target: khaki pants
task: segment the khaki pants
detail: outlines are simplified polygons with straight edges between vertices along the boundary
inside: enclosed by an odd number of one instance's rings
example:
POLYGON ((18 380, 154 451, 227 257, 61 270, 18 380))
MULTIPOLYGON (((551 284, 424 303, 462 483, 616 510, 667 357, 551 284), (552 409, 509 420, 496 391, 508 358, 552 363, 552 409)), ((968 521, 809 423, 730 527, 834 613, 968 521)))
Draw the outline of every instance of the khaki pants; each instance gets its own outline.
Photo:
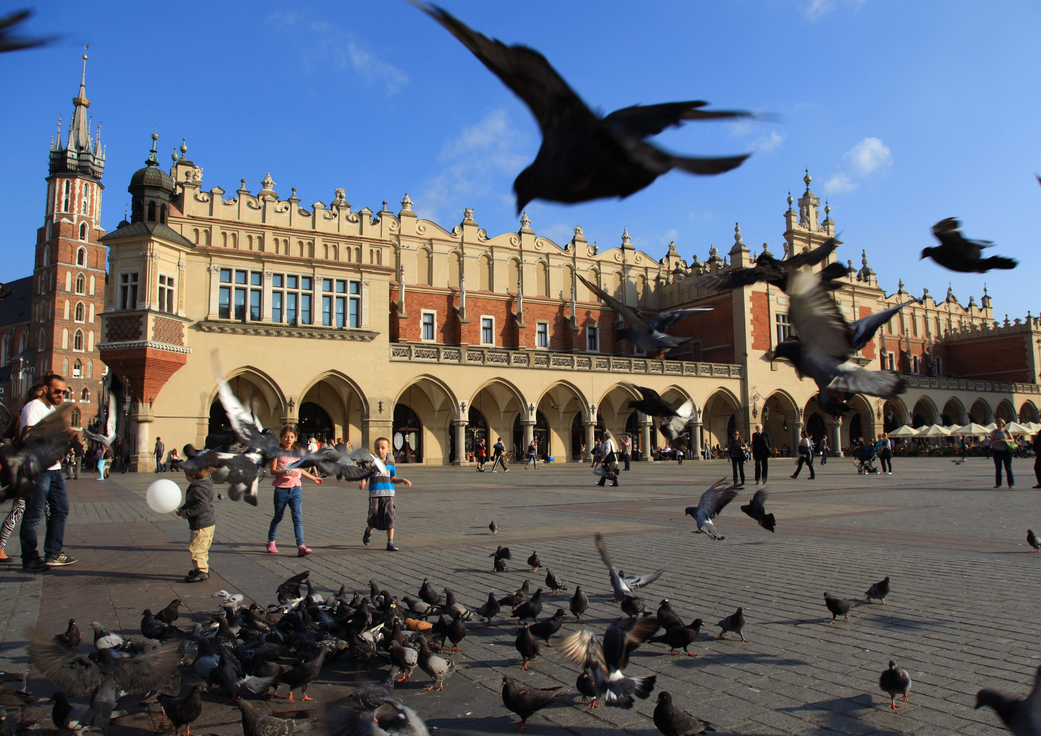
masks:
POLYGON ((189 549, 195 569, 201 572, 208 572, 208 565, 209 549, 213 539, 215 528, 215 524, 205 528, 196 530, 191 530, 189 549))

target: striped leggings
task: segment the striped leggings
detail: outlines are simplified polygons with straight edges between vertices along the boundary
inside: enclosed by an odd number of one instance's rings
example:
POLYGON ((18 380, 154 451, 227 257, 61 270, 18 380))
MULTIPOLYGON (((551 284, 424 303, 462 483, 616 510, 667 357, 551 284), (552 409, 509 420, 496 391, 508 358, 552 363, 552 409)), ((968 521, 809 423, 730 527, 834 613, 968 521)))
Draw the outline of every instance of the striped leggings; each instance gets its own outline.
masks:
POLYGON ((19 498, 15 498, 12 503, 12 507, 0 527, 0 550, 5 549, 7 542, 15 528, 20 524, 25 508, 25 501, 19 498))

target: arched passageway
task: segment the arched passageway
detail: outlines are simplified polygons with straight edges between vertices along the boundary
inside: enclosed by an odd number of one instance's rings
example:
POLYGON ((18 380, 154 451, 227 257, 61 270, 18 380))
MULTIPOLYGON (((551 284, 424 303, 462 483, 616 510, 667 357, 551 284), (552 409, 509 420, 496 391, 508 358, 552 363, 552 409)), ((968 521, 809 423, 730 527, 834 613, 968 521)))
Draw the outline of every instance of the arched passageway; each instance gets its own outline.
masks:
POLYGON ((725 448, 729 437, 738 429, 737 422, 737 413, 741 404, 734 395, 728 391, 722 389, 715 392, 706 402, 702 418, 703 446, 707 444, 714 448, 718 445, 721 448, 725 448))
POLYGON ((993 420, 993 413, 988 403, 982 399, 977 399, 972 405, 969 412, 969 421, 982 425, 990 424, 993 420))
POLYGON ((577 461, 585 435, 584 423, 588 414, 588 405, 585 397, 572 383, 562 381, 550 385, 535 404, 537 412, 544 416, 547 427, 547 438, 546 455, 554 457, 555 462, 577 461))
POLYGON ((1004 420, 1007 423, 1016 421, 1017 417, 1017 413, 1011 403, 1004 399, 998 406, 995 411, 995 420, 999 418, 1004 420))
POLYGON ((953 425, 962 426, 967 423, 967 415, 961 402, 956 398, 952 398, 948 400, 944 406, 941 418, 941 423, 945 426, 949 426, 953 425))
POLYGON ((1019 413, 1019 423, 1034 422, 1039 422, 1039 415, 1037 407, 1031 402, 1027 400, 1021 407, 1019 413))
POLYGON ((430 376, 419 376, 401 391, 394 404, 392 442, 396 460, 400 458, 404 462, 420 462, 427 464, 439 465, 450 461, 449 453, 452 448, 450 433, 452 423, 458 416, 459 406, 455 396, 444 382, 430 376))
POLYGON ((916 428, 929 426, 933 424, 938 423, 939 417, 935 404, 927 397, 922 397, 914 406, 912 410, 912 426, 916 428))

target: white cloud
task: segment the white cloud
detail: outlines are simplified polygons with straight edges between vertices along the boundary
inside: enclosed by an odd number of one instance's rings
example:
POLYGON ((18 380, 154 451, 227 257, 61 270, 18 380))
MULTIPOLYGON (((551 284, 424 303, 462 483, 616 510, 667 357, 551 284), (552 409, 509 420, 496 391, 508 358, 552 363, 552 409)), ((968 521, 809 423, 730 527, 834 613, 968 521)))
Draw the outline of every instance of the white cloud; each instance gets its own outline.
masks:
POLYGON ((824 189, 826 193, 838 193, 851 191, 856 189, 859 185, 851 180, 847 174, 842 173, 838 173, 830 179, 825 182, 824 189))
POLYGON ((764 153, 775 150, 785 141, 785 135, 775 130, 771 130, 770 132, 763 135, 751 142, 750 146, 752 150, 764 153))
POLYGON ((866 137, 843 156, 852 166, 856 172, 863 176, 869 175, 877 170, 889 167, 894 162, 889 148, 885 146, 881 139, 874 137, 866 137))
MULTIPOLYGON (((816 21, 834 10, 836 6, 835 0, 809 0, 803 6, 803 13, 810 21, 816 21)), ((855 8, 859 7, 866 0, 844 0, 844 4, 855 8)))

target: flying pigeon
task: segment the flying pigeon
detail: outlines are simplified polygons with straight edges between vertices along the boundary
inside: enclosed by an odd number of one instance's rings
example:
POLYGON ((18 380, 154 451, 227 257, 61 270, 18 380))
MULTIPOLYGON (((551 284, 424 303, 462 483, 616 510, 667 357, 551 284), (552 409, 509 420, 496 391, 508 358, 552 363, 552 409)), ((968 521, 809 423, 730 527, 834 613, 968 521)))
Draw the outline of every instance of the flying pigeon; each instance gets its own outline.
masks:
POLYGON ((617 338, 626 340, 650 354, 668 350, 687 343, 695 338, 689 337, 678 337, 668 334, 665 330, 679 320, 712 310, 708 308, 692 308, 659 313, 646 322, 637 310, 624 304, 578 274, 579 280, 602 301, 618 313, 625 322, 627 326, 617 330, 616 334, 617 338))
POLYGON ((628 598, 636 598, 636 596, 616 571, 606 549, 606 546, 601 535, 598 532, 595 536, 595 541, 597 549, 604 563, 608 568, 610 580, 616 601, 622 601, 628 598))
POLYGON ((429 732, 424 722, 414 710, 387 696, 378 698, 371 703, 374 707, 360 712, 345 701, 328 707, 323 715, 326 736, 429 736, 429 732))
POLYGON ((930 257, 938 264, 951 271, 973 273, 985 273, 992 269, 1014 269, 1018 264, 1017 260, 1005 257, 997 256, 981 258, 983 249, 994 246, 992 242, 967 239, 961 234, 961 224, 956 218, 950 217, 935 224, 932 229, 934 235, 940 242, 941 246, 925 248, 920 255, 922 259, 930 257))
MULTIPOLYGON (((989 688, 978 690, 975 709, 988 705, 997 713, 1008 730, 1016 736, 1037 736, 1041 731, 1041 686, 1041 666, 1035 673, 1034 685, 1027 697, 1017 697, 989 688)), ((908 689, 910 686, 910 678, 908 678, 908 689)))
POLYGON ((888 322, 907 305, 919 302, 916 300, 911 300, 856 320, 849 325, 852 333, 851 341, 853 350, 860 351, 871 341, 878 330, 888 322))
MULTIPOLYGON (((723 274, 713 278, 715 287, 721 291, 734 289, 760 282, 765 282, 779 289, 786 291, 789 277, 793 272, 803 267, 816 265, 826 260, 838 248, 839 242, 836 238, 830 238, 818 247, 782 260, 777 259, 765 251, 757 257, 753 267, 732 269, 723 274)), ((838 267, 824 273, 823 279, 829 280, 846 276, 847 270, 839 264, 830 264, 838 267)))
POLYGON ((316 467, 327 475, 332 475, 349 482, 362 480, 378 473, 384 475, 389 474, 384 463, 370 451, 365 448, 359 448, 349 455, 342 454, 333 447, 324 447, 313 453, 306 454, 298 460, 286 466, 288 470, 316 467))
POLYGON ((826 606, 831 613, 833 617, 829 624, 834 624, 837 616, 842 615, 846 621, 849 621, 849 611, 852 605, 851 602, 829 596, 825 591, 824 598, 826 606))
POLYGON ((865 593, 865 598, 869 601, 873 599, 877 599, 884 605, 886 605, 885 600, 890 591, 890 577, 886 576, 883 580, 871 585, 865 593))
POLYGON ((563 702, 566 694, 560 691, 560 686, 536 689, 504 675, 503 679, 502 696, 503 704, 521 719, 518 724, 517 731, 524 730, 527 720, 536 712, 553 704, 563 702))
POLYGON ((756 491, 749 503, 740 507, 741 511, 756 521, 761 527, 775 533, 775 518, 773 514, 767 514, 765 510, 765 503, 768 497, 768 493, 764 488, 756 491))
POLYGON ((653 713, 653 721, 660 732, 665 736, 690 736, 716 730, 707 722, 703 722, 688 712, 676 706, 669 692, 661 691, 658 697, 658 701, 653 713))
POLYGON ((0 18, 0 53, 9 52, 39 47, 50 43, 55 38, 25 38, 17 36, 13 32, 19 24, 30 18, 33 14, 33 10, 19 10, 0 18))
POLYGON ((882 691, 887 693, 891 698, 890 708, 894 709, 898 708, 895 701, 898 694, 904 702, 909 700, 908 694, 911 688, 912 681, 906 670, 898 669, 895 662, 890 659, 888 668, 881 673, 879 680, 879 686, 882 691))
POLYGON ((104 435, 99 435, 87 429, 82 430, 83 434, 89 439, 97 443, 107 447, 111 447, 116 438, 117 430, 117 422, 118 414, 117 409, 116 396, 114 391, 110 391, 106 416, 106 426, 104 435))
POLYGON ((472 30, 442 8, 410 0, 446 28, 528 106, 541 128, 543 140, 535 161, 514 180, 518 214, 533 199, 572 203, 611 197, 625 197, 643 189, 661 175, 674 168, 701 175, 721 174, 739 166, 749 155, 714 158, 677 157, 644 140, 686 120, 724 119, 750 116, 742 112, 701 110, 707 103, 700 101, 631 106, 602 117, 591 111, 540 53, 524 46, 508 46, 472 30))
POLYGON ((722 540, 726 537, 717 534, 712 520, 724 509, 726 505, 736 497, 738 487, 733 485, 727 486, 727 479, 723 477, 703 493, 697 506, 690 506, 685 509, 685 514, 693 517, 697 524, 697 529, 693 533, 697 534, 702 533, 707 535, 714 540, 722 540))
POLYGON ((258 713, 252 704, 245 700, 237 700, 235 703, 241 712, 243 736, 292 736, 292 734, 308 732, 317 730, 319 723, 314 721, 305 722, 287 718, 281 718, 274 715, 258 713))
POLYGON ((647 586, 657 580, 663 573, 665 569, 660 569, 652 573, 644 575, 626 575, 622 569, 618 569, 618 574, 622 581, 629 589, 634 590, 647 586))
POLYGON ((625 386, 640 393, 642 398, 638 400, 629 400, 628 408, 637 410, 648 416, 659 417, 661 421, 659 427, 670 443, 674 442, 685 430, 694 415, 694 403, 689 399, 676 408, 667 402, 653 389, 626 383, 625 386))
POLYGON ((55 463, 59 462, 67 453, 73 437, 69 429, 69 422, 74 406, 70 403, 63 404, 43 418, 13 443, 5 442, 0 443, 0 503, 17 498, 28 500, 35 488, 35 479, 55 463))
POLYGON ((789 279, 788 292, 790 299, 789 318, 798 337, 792 337, 780 342, 775 349, 775 356, 789 360, 800 374, 808 376, 816 382, 819 392, 818 402, 824 411, 841 413, 841 407, 836 407, 828 392, 845 393, 860 393, 892 399, 906 390, 906 384, 898 374, 890 371, 869 371, 851 360, 854 352, 851 326, 846 322, 834 300, 821 287, 819 276, 794 271, 789 279))
POLYGON ((607 705, 629 709, 634 705, 634 696, 645 700, 652 692, 657 676, 634 678, 623 675, 630 653, 655 634, 659 626, 655 618, 647 617, 620 621, 609 625, 600 644, 589 630, 581 630, 567 637, 561 646, 566 656, 592 672, 596 688, 595 697, 607 705))

